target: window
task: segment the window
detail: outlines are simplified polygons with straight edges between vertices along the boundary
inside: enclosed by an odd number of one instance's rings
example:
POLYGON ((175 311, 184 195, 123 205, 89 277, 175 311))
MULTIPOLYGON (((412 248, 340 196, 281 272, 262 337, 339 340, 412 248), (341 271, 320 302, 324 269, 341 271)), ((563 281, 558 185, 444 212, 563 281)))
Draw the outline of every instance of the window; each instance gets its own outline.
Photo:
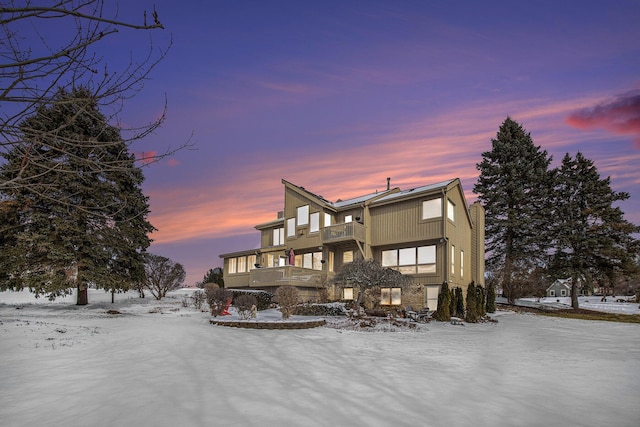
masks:
POLYGON ((427 200, 422 202, 422 218, 423 220, 435 218, 440 218, 442 215, 442 199, 438 198, 438 199, 427 200))
POLYGON ((353 215, 346 215, 345 218, 344 222, 347 223, 349 223, 353 221, 352 216, 353 215))
POLYGON ((305 205, 297 208, 297 225, 299 226, 303 226, 309 224, 309 205, 305 205))
POLYGON ((257 259, 256 255, 249 255, 247 258, 247 271, 248 271, 255 268, 255 266, 257 259))
POLYGON ((382 259, 381 263, 383 267, 389 267, 397 270, 404 274, 427 273, 436 273, 436 245, 386 250, 382 252, 382 259))
POLYGON ((246 262, 247 261, 246 257, 238 257, 237 260, 237 273, 243 273, 247 271, 247 267, 246 262))
POLYGON ((236 273, 237 269, 237 259, 235 258, 229 258, 228 271, 229 274, 233 274, 236 273))
POLYGON ((273 246, 284 245, 284 228, 273 229, 273 240, 272 244, 273 246))
POLYGON ((313 255, 312 268, 315 270, 322 270, 322 262, 323 256, 322 252, 314 252, 313 255))
POLYGON ((460 274, 462 278, 464 275, 464 251, 461 250, 460 253, 460 274))
POLYGON ((398 251, 396 250, 388 250, 382 252, 382 266, 387 267, 396 267, 398 264, 398 251))
POLYGON ((335 258, 334 252, 329 252, 328 255, 328 259, 329 263, 328 270, 331 272, 335 271, 334 270, 334 256, 335 258))
POLYGON ((550 295, 551 297, 555 297, 555 290, 550 290, 550 295))
POLYGON ((353 292, 353 288, 343 288, 343 299, 346 300, 353 300, 354 298, 353 292))
POLYGON ((309 231, 312 232, 318 232, 320 228, 320 214, 319 212, 315 212, 310 215, 310 227, 309 231))
POLYGON ((382 288, 381 291, 381 302, 380 300, 381 305, 401 305, 401 288, 382 288))
POLYGON ((306 253, 303 255, 302 266, 304 268, 306 268, 311 269, 313 266, 313 254, 311 253, 306 253))
POLYGON ((561 296, 564 297, 565 297, 567 293, 566 290, 562 289, 561 292, 561 296))
POLYGON ((417 272, 422 274, 427 273, 436 273, 436 248, 435 244, 430 246, 423 246, 417 248, 418 259, 417 272))
POLYGON ((286 220, 288 221, 287 222, 286 226, 287 230, 287 237, 294 237, 296 232, 295 219, 296 218, 290 218, 286 220))
POLYGON ((328 227, 331 226, 332 220, 331 214, 327 213, 325 213, 324 216, 324 227, 328 227))
POLYGON ((455 274, 455 247, 453 244, 451 247, 451 274, 455 274))
POLYGON ((453 222, 455 222, 455 206, 451 200, 447 200, 447 218, 453 222))
POLYGON ((343 254, 343 264, 353 262, 353 251, 345 251, 343 254))

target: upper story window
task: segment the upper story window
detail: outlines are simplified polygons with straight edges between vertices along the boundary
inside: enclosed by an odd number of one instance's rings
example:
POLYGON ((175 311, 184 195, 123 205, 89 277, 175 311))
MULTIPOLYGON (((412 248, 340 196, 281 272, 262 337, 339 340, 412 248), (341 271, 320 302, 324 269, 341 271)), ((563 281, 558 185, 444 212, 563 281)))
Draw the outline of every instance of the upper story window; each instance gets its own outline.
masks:
POLYGON ((422 218, 423 220, 435 218, 440 218, 442 215, 442 198, 427 200, 422 202, 422 218))
POLYGON ((301 206, 297 208, 297 225, 300 226, 304 226, 309 224, 309 205, 304 205, 306 206, 301 206))
POLYGON ((229 274, 233 274, 237 272, 237 259, 235 258, 231 258, 229 259, 228 268, 228 272, 229 274))
POLYGON ((331 214, 327 213, 325 213, 324 216, 324 227, 328 227, 332 225, 332 218, 331 214))
POLYGON ((451 247, 451 274, 454 274, 455 276, 455 247, 453 244, 451 247))
POLYGON ((296 233, 296 231, 295 218, 290 218, 286 220, 288 221, 287 222, 286 226, 287 230, 287 237, 294 237, 296 233))
POLYGON ((352 215, 346 215, 345 218, 344 222, 347 223, 349 223, 353 221, 353 219, 352 215))
POLYGON ((284 245, 284 228, 273 229, 273 239, 272 244, 273 246, 284 245))
POLYGON ((309 231, 312 232, 319 232, 320 228, 320 212, 315 212, 310 214, 310 227, 309 231))
POLYGON ((447 200, 447 218, 453 222, 455 222, 455 205, 451 200, 447 200))

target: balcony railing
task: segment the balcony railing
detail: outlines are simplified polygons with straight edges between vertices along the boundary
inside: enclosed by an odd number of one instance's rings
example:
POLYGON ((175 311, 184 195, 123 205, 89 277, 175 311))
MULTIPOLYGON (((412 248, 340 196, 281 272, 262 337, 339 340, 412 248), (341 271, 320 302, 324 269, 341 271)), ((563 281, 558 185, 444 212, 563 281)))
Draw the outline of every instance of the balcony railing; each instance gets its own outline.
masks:
POLYGON ((366 230, 365 226, 357 222, 349 222, 345 223, 337 224, 323 228, 322 233, 324 243, 334 243, 343 241, 354 240, 364 242, 366 237, 366 230))
POLYGON ((303 287, 321 287, 324 273, 322 271, 292 266, 275 267, 261 268, 251 270, 249 276, 249 287, 278 287, 283 285, 287 285, 303 287))

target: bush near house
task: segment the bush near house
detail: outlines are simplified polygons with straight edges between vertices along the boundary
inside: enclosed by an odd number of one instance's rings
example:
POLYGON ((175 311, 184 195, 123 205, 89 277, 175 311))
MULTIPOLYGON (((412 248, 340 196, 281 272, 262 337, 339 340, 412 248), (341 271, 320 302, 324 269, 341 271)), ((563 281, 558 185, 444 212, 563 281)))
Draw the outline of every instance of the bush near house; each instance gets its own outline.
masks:
POLYGON ((245 294, 239 295, 233 300, 233 304, 236 308, 237 312, 239 316, 242 320, 247 320, 251 318, 251 314, 255 307, 257 307, 257 298, 253 295, 246 293, 245 294))
POLYGON ((237 304, 236 302, 237 298, 243 295, 250 295, 255 297, 257 302, 256 303, 257 310, 261 311, 269 308, 272 304, 274 295, 266 291, 254 290, 229 289, 233 295, 233 305, 236 306, 237 304))
POLYGON ((298 304, 299 292, 297 288, 289 286, 281 286, 276 290, 276 294, 275 296, 280 308, 279 308, 281 312, 284 319, 288 319, 292 315, 296 305, 298 304))

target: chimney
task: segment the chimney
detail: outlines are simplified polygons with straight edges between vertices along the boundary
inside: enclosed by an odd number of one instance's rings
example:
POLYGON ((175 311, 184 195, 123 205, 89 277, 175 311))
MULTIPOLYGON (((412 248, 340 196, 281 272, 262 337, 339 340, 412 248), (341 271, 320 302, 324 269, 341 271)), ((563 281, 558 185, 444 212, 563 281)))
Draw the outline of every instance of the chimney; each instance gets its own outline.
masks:
POLYGON ((282 219, 284 216, 284 212, 282 211, 278 211, 277 214, 277 219, 282 219))
POLYGON ((390 190, 390 182, 391 178, 389 177, 387 177, 387 190, 390 190))

